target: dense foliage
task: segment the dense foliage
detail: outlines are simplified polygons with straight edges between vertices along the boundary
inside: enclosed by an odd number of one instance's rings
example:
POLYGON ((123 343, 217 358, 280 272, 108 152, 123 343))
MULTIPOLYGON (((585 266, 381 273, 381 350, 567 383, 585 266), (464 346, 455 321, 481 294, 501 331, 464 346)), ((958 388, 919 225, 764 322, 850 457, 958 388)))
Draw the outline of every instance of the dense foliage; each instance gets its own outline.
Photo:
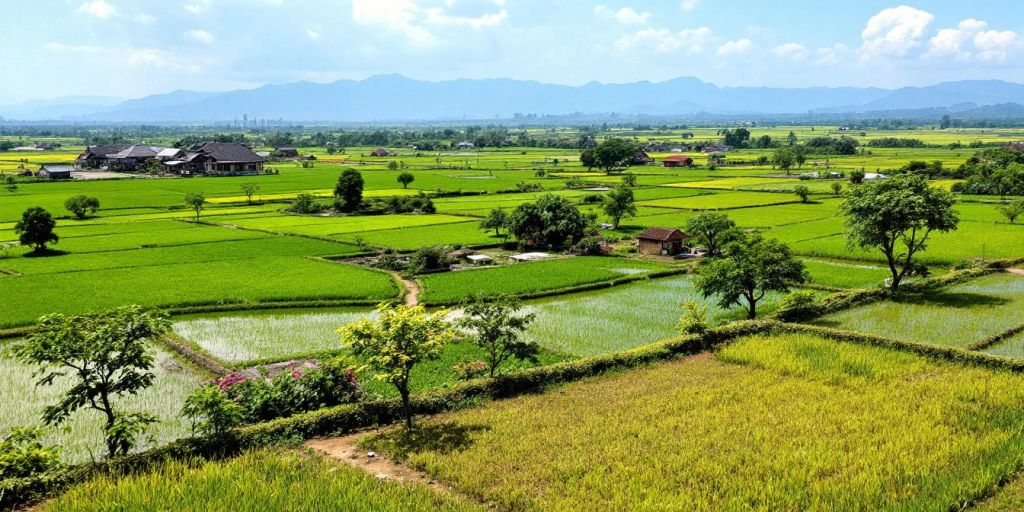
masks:
POLYGON ((563 197, 549 194, 539 197, 535 202, 518 205, 508 216, 508 229, 524 247, 557 249, 573 244, 583 237, 588 225, 586 219, 576 206, 563 197))

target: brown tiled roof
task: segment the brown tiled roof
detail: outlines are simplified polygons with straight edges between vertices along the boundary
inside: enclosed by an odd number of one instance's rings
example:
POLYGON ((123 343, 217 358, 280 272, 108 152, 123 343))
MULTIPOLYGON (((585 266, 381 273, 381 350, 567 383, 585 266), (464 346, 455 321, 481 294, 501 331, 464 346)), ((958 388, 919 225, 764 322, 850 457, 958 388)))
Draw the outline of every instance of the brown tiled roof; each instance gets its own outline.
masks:
POLYGON ((650 228, 636 237, 639 239, 653 240, 660 241, 666 241, 683 240, 689 237, 677 228, 650 228))

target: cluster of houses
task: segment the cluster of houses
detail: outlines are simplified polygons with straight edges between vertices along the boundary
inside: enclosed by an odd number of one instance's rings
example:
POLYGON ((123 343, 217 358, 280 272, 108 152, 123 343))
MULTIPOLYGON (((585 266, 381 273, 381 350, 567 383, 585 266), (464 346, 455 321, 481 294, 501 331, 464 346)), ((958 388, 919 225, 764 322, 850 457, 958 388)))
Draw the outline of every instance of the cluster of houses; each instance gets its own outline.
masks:
POLYGON ((76 167, 88 169, 105 169, 110 171, 127 172, 155 169, 164 174, 173 174, 182 176, 203 175, 254 175, 262 172, 266 158, 254 152, 246 145, 237 143, 205 142, 190 150, 144 145, 113 144, 89 146, 76 160, 76 167))

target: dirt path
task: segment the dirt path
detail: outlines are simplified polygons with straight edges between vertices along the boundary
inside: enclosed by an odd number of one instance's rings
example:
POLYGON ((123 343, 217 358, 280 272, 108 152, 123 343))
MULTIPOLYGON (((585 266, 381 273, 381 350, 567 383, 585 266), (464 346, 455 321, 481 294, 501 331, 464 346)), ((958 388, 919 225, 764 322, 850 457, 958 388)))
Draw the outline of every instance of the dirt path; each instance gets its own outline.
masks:
POLYGON ((399 276, 399 279, 405 289, 405 305, 411 307, 418 305, 419 301, 420 287, 418 282, 413 277, 412 279, 399 276))
POLYGON ((418 471, 411 467, 384 456, 358 448, 355 443, 363 437, 371 434, 371 432, 362 432, 345 436, 310 440, 305 443, 306 446, 318 452, 340 461, 350 466, 367 472, 382 480, 391 480, 401 483, 411 483, 424 485, 438 492, 446 494, 453 492, 451 488, 431 478, 426 474, 418 471))
POLYGON ((1024 268, 1009 268, 1005 270, 1010 274, 1020 275, 1024 276, 1024 268))

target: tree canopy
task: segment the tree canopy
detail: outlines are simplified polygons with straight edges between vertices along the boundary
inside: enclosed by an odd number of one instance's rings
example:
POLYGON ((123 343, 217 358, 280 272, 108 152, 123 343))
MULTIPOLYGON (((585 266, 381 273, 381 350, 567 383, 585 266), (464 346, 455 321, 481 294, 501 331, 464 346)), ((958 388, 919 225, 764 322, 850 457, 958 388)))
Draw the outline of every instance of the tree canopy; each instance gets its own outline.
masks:
POLYGON ((632 161, 640 150, 640 145, 631 140, 613 137, 605 139, 594 148, 595 166, 607 172, 611 172, 629 166, 632 161))
POLYGON ((614 230, 618 228, 622 218, 636 216, 637 210, 635 203, 633 190, 625 184, 622 184, 607 193, 603 199, 602 207, 605 214, 612 218, 614 230))
POLYGON ((100 203, 97 198, 79 194, 71 197, 66 200, 64 204, 65 208, 79 219, 84 219, 90 214, 95 214, 100 207, 100 203))
POLYGON ((15 225, 14 230, 19 236, 19 241, 22 245, 31 246, 36 254, 45 252, 47 244, 59 242, 59 237, 53 232, 56 222, 48 211, 39 207, 32 207, 23 212, 22 218, 15 225))
POLYGON ((923 177, 905 174, 863 184, 850 190, 840 208, 848 216, 846 222, 848 244, 852 247, 882 250, 892 275, 891 289, 895 292, 906 275, 914 269, 913 257, 919 252, 926 250, 930 235, 934 232, 947 232, 957 229, 959 218, 955 209, 956 197, 949 192, 937 187, 931 187, 923 177))
POLYGON ((685 229, 695 242, 703 246, 710 257, 716 257, 722 255, 722 247, 738 234, 735 223, 725 214, 709 212, 702 212, 688 219, 685 229))
POLYGON ((746 307, 749 320, 757 317, 757 304, 770 291, 787 292, 791 283, 803 283, 806 279, 803 262, 793 256, 789 248, 775 239, 766 239, 758 235, 739 237, 727 245, 725 251, 728 257, 714 260, 703 267, 696 281, 698 288, 705 298, 717 295, 720 307, 727 308, 736 305, 746 307))
POLYGON ((561 248, 575 243, 582 238, 587 227, 586 219, 576 206, 563 197, 550 194, 545 194, 532 203, 519 204, 508 216, 508 229, 524 246, 538 248, 561 248))
POLYGON ((337 200, 339 209, 348 212, 355 211, 359 206, 362 200, 364 185, 364 180, 360 172, 354 169, 344 169, 340 175, 334 190, 334 195, 337 200))
POLYGON ((489 376, 494 377, 503 363, 511 358, 528 361, 536 362, 539 349, 535 342, 521 340, 520 337, 537 315, 530 313, 521 313, 522 303, 517 299, 507 296, 492 298, 477 296, 464 307, 464 315, 457 324, 471 333, 474 343, 486 352, 489 376))

